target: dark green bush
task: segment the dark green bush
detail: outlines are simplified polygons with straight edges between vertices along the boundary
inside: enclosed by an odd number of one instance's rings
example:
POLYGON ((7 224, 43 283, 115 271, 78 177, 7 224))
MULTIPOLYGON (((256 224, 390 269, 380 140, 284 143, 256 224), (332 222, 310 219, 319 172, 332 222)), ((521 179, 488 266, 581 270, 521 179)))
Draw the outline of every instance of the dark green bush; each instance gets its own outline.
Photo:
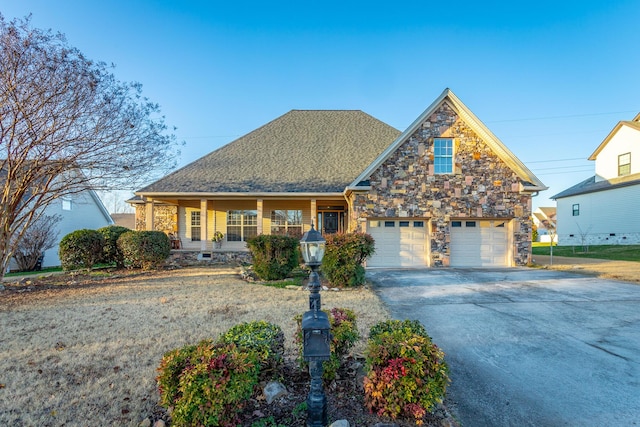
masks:
POLYGON ((376 325, 372 329, 365 354, 366 359, 364 384, 365 398, 365 405, 379 416, 387 416, 393 419, 401 418, 411 420, 418 425, 422 424, 425 415, 433 410, 435 405, 442 402, 449 382, 448 368, 444 360, 444 354, 415 323, 396 322, 380 326, 376 325), (414 332, 414 328, 418 329, 418 333, 414 332))
POLYGON ((124 257, 125 264, 136 267, 140 267, 144 269, 150 269, 159 267, 170 255, 170 241, 167 235, 160 231, 129 231, 120 235, 117 241, 117 245, 124 257))
POLYGON ((233 327, 219 338, 219 342, 225 344, 234 344, 241 349, 249 349, 254 351, 259 355, 261 366, 261 376, 269 372, 273 373, 279 368, 283 361, 284 357, 284 335, 280 327, 274 324, 263 321, 254 321, 239 324, 233 327))
POLYGON ((112 225, 111 226, 103 227, 97 230, 98 232, 102 234, 104 241, 102 262, 106 264, 116 264, 117 268, 124 268, 124 256, 118 247, 117 242, 118 239, 122 234, 132 230, 125 227, 112 225))
POLYGON ((188 346, 165 354, 159 368, 158 384, 161 397, 161 404, 167 408, 172 407, 172 425, 179 427, 184 426, 235 426, 241 424, 238 415, 253 393, 258 381, 260 359, 256 352, 246 348, 240 349, 233 344, 216 344, 211 341, 203 341, 196 346, 188 346))
POLYGON ((61 240, 59 247, 59 256, 63 270, 70 270, 80 268, 90 269, 98 263, 102 256, 102 250, 104 241, 102 235, 97 230, 81 229, 68 234, 61 240))
MULTIPOLYGON (((334 308, 330 310, 322 310, 328 315, 330 323, 332 339, 331 346, 331 355, 328 361, 323 362, 323 379, 329 381, 335 379, 343 359, 360 337, 357 327, 355 314, 352 310, 343 308, 334 308)), ((296 337, 296 342, 298 343, 299 359, 302 368, 306 369, 307 365, 303 360, 302 354, 303 348, 301 323, 302 321, 302 314, 295 317, 298 327, 296 337)))
POLYGON ((348 234, 336 234, 326 236, 326 252, 323 259, 321 269, 323 274, 334 286, 343 287, 353 287, 365 284, 365 270, 362 265, 366 258, 375 253, 375 246, 373 238, 369 235, 364 233, 350 233, 348 234))
POLYGON ((253 261, 253 271, 263 280, 280 280, 285 279, 292 270, 299 265, 299 240, 293 237, 277 235, 259 235, 248 240, 247 245, 252 255, 253 261))

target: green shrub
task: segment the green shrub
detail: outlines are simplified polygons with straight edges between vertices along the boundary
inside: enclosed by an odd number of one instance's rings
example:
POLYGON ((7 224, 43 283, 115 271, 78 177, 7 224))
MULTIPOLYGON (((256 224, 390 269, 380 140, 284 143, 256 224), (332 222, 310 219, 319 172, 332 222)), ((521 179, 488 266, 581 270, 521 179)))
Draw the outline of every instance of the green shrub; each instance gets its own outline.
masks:
POLYGON ((292 270, 299 265, 299 240, 293 237, 277 235, 259 235, 248 240, 247 245, 251 253, 253 260, 253 271, 263 280, 281 280, 287 277, 292 270))
POLYGON ((197 345, 188 345, 165 353, 157 370, 159 374, 157 378, 157 382, 160 396, 160 405, 167 408, 172 407, 182 396, 180 389, 180 378, 183 372, 186 368, 196 349, 200 346, 212 345, 211 340, 205 340, 197 345))
POLYGON ((59 247, 59 256, 63 270, 70 270, 80 268, 85 268, 89 270, 98 263, 102 256, 103 238, 101 234, 95 230, 85 229, 81 229, 68 234, 61 240, 59 247))
POLYGON ((362 265, 366 258, 373 254, 375 251, 374 239, 369 235, 364 233, 350 233, 348 234, 336 234, 326 236, 326 251, 322 263, 321 270, 323 274, 334 286, 345 287, 353 287, 365 284, 365 270, 362 265))
MULTIPOLYGON (((357 327, 355 314, 352 310, 343 308, 334 308, 330 310, 322 310, 328 315, 331 329, 332 341, 330 346, 331 350, 330 360, 323 362, 323 380, 330 381, 335 379, 343 359, 360 337, 357 327)), ((302 324, 302 315, 296 315, 297 327, 296 342, 298 343, 299 359, 302 368, 306 370, 307 364, 303 359, 302 324)))
POLYGON ((117 268, 124 268, 124 256, 118 247, 117 242, 118 239, 122 234, 131 230, 125 227, 112 225, 112 226, 103 227, 97 230, 98 232, 102 234, 104 241, 103 248, 102 261, 106 264, 116 264, 117 268))
POLYGON ((223 344, 234 344, 241 349, 249 349, 255 351, 258 355, 260 359, 261 369, 261 376, 268 371, 276 371, 282 363, 284 358, 284 335, 280 327, 274 324, 263 321, 254 321, 239 324, 233 327, 219 338, 219 342, 223 344))
POLYGON ((390 333, 396 331, 402 331, 408 334, 412 333, 418 335, 429 338, 425 328, 418 320, 407 320, 390 320, 382 321, 372 326, 369 333, 369 340, 375 340, 380 335, 384 333, 390 333))
POLYGON ((129 231, 121 234, 117 241, 117 245, 123 255, 126 264, 136 267, 141 267, 144 269, 150 269, 159 267, 170 255, 170 241, 167 235, 160 231, 129 231))
POLYGON ((399 418, 412 420, 418 425, 422 424, 426 413, 431 412, 436 404, 442 402, 449 382, 448 368, 444 360, 444 353, 432 342, 428 335, 411 331, 416 324, 401 322, 382 326, 372 333, 373 338, 369 340, 365 355, 366 359, 364 384, 365 398, 365 405, 379 416, 387 416, 393 419, 399 418), (394 329, 392 325, 397 325, 399 329, 394 329))
POLYGON ((186 426, 234 426, 239 425, 238 415, 258 384, 259 356, 253 351, 246 348, 240 349, 233 344, 215 344, 210 341, 204 341, 194 347, 188 345, 185 349, 167 353, 161 362, 158 380, 161 397, 161 404, 166 407, 173 407, 172 415, 172 425, 179 427, 186 426), (175 374, 179 369, 177 388, 175 388, 175 374))

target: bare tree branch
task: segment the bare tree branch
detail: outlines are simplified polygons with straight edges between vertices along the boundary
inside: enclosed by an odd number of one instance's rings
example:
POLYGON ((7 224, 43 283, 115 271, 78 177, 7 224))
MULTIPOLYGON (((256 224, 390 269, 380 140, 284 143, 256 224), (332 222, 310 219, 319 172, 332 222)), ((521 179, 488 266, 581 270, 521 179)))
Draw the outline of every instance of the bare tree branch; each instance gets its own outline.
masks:
POLYGON ((19 240, 36 216, 34 212, 40 211, 55 199, 87 190, 105 190, 137 187, 175 167, 178 146, 175 136, 169 133, 158 106, 142 95, 142 86, 138 83, 124 83, 116 80, 109 65, 87 59, 77 48, 70 47, 62 34, 31 28, 29 18, 6 22, 0 13, 0 185, 0 278, 3 274, 14 251, 13 243, 19 240))

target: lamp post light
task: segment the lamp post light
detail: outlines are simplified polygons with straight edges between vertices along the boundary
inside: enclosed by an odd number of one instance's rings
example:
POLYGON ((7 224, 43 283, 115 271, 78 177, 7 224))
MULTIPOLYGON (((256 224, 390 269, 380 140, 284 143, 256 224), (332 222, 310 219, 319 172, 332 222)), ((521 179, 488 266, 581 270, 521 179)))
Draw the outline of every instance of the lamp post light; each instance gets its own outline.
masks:
POLYGON ((322 380, 323 370, 322 362, 330 359, 330 345, 332 338, 330 332, 330 322, 327 314, 321 310, 320 283, 316 270, 321 263, 324 255, 326 242, 319 232, 315 230, 312 223, 309 231, 304 234, 300 241, 301 250, 306 265, 311 268, 308 287, 310 292, 309 301, 309 310, 303 314, 301 326, 303 334, 303 359, 308 362, 311 381, 309 394, 307 398, 307 427, 325 427, 327 423, 327 402, 322 380))

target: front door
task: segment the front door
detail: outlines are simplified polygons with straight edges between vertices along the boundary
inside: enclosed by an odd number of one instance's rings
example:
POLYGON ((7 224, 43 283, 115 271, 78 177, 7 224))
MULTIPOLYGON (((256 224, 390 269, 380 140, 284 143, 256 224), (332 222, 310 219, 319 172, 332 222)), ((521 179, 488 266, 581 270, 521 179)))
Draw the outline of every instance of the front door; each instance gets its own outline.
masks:
POLYGON ((339 212, 323 212, 323 234, 334 234, 338 232, 339 216, 339 212))

